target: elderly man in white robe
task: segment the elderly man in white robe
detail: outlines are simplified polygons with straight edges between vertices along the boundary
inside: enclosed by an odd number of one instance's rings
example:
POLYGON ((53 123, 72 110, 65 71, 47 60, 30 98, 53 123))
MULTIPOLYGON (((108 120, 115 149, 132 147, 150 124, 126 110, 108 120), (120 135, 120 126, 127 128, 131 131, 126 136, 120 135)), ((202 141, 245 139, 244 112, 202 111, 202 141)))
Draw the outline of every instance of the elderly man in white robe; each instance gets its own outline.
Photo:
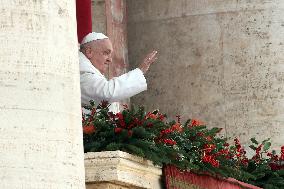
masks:
POLYGON ((99 103, 104 100, 112 103, 110 107, 110 111, 117 112, 119 111, 119 107, 117 102, 135 95, 147 89, 147 84, 144 75, 147 71, 149 67, 157 58, 157 51, 153 51, 146 56, 141 64, 135 69, 118 77, 115 77, 109 80, 105 76, 108 66, 112 61, 113 48, 111 42, 108 37, 101 33, 92 32, 85 36, 82 41, 80 45, 79 59, 80 67, 80 75, 81 97, 81 101, 82 105, 88 105, 90 101, 94 99, 95 103, 99 103))

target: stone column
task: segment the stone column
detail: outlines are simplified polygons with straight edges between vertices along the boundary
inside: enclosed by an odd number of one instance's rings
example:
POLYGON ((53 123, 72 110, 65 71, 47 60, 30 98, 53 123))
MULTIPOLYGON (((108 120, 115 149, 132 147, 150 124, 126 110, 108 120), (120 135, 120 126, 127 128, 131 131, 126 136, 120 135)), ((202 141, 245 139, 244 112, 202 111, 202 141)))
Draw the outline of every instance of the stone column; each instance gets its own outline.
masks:
POLYGON ((63 0, 48 1, 44 0, 5 0, 0 2, 0 62, 1 66, 0 73, 0 152, 0 189, 17 189, 84 188, 84 160, 82 142, 80 96, 77 43, 76 34, 75 1, 63 0))
POLYGON ((150 49, 156 49, 160 52, 158 62, 152 66, 148 74, 148 91, 131 99, 136 104, 145 104, 149 110, 158 108, 173 118, 179 113, 184 118, 196 118, 205 121, 209 127, 224 127, 224 134, 229 137, 238 136, 245 144, 251 136, 260 140, 270 137, 277 148, 283 144, 284 132, 284 68, 283 64, 284 58, 284 0, 271 0, 267 1, 261 0, 250 1, 246 0, 165 0, 144 0, 136 1, 128 0, 128 32, 129 58, 130 62, 136 62, 150 49))

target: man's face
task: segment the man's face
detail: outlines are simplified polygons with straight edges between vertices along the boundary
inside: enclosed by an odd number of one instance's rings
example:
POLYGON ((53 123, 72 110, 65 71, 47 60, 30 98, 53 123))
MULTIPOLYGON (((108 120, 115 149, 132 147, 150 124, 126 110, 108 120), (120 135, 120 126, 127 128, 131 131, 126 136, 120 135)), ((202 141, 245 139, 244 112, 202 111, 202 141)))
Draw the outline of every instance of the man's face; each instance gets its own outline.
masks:
POLYGON ((93 66, 97 68, 102 74, 106 74, 108 69, 109 64, 112 62, 112 57, 113 49, 111 41, 108 39, 101 39, 103 40, 94 41, 92 47, 91 46, 91 51, 87 54, 87 58, 89 59, 93 66))

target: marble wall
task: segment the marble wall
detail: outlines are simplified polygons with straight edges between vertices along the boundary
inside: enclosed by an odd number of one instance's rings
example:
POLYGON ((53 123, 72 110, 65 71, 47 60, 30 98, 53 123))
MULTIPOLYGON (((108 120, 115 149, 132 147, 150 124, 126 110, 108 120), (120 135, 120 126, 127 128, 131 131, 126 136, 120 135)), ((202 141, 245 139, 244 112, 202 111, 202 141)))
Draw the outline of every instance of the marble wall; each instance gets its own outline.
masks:
POLYGON ((270 137, 276 149, 284 144, 284 67, 283 63, 284 57, 284 1, 278 0, 256 0, 252 1, 244 0, 127 0, 128 18, 128 45, 130 66, 135 67, 133 63, 142 58, 146 52, 155 49, 159 51, 159 59, 150 69, 146 76, 148 81, 148 90, 132 98, 131 103, 136 104, 145 104, 148 110, 158 108, 173 118, 177 115, 181 115, 183 119, 194 118, 203 120, 210 127, 224 127, 223 134, 228 137, 239 136, 242 142, 247 144, 250 137, 255 137, 260 140, 270 137))

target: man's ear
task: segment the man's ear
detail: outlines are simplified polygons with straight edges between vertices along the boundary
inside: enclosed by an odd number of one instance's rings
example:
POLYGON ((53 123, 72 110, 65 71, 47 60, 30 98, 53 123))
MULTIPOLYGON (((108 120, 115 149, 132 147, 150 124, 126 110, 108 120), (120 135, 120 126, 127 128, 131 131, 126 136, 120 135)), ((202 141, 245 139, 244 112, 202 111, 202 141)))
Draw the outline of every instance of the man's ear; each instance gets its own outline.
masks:
POLYGON ((93 55, 92 49, 88 47, 88 48, 85 49, 85 54, 88 59, 90 59, 93 55))

